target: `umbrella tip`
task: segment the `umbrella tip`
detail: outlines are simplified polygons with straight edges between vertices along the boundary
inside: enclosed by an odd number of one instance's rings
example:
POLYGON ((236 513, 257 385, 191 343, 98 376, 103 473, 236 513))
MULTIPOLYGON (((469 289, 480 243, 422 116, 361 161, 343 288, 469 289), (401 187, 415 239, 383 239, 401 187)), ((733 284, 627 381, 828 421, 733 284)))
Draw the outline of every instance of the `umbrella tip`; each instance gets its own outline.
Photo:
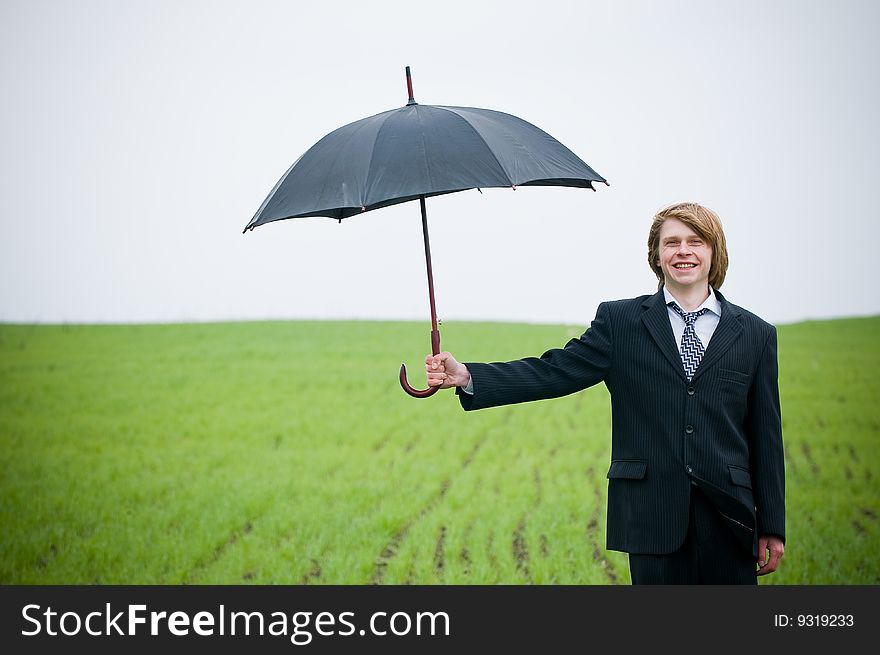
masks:
POLYGON ((406 66, 405 68, 407 85, 408 95, 408 99, 407 106, 415 105, 418 104, 414 99, 410 67, 406 66))

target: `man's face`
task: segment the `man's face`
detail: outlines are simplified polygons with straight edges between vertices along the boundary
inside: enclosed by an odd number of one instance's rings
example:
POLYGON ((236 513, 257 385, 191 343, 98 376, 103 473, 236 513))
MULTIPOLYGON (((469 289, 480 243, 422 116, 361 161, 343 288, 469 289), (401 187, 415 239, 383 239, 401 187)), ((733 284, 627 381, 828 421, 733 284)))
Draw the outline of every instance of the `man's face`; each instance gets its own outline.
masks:
POLYGON ((659 236, 659 264, 663 272, 666 286, 671 290, 708 287, 708 280, 712 259, 712 248, 694 230, 678 219, 670 218, 662 224, 659 236))

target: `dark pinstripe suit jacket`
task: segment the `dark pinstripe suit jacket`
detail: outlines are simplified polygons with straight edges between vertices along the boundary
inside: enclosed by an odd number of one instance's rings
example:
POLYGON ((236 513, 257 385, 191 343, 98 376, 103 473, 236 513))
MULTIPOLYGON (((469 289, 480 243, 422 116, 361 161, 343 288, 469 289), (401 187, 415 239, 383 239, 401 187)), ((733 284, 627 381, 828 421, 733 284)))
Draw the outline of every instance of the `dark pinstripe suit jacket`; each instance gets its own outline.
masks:
POLYGON ((566 395, 604 381, 612 398, 612 460, 608 475, 607 549, 643 554, 663 554, 675 551, 683 541, 688 527, 690 488, 693 482, 705 490, 745 547, 757 553, 757 536, 770 533, 784 538, 784 468, 777 372, 777 341, 775 328, 755 315, 727 301, 716 292, 722 308, 721 318, 691 383, 686 379, 662 292, 650 296, 602 303, 589 329, 581 337, 542 355, 504 363, 466 363, 473 379, 474 395, 456 390, 465 411, 566 395))

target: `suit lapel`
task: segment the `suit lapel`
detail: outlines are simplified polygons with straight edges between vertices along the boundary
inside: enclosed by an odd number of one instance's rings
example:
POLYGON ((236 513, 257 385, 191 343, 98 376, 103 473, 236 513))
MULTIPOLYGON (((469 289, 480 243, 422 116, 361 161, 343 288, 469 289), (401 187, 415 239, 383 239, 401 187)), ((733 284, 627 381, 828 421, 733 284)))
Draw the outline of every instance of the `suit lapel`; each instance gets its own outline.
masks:
MULTIPOLYGON (((643 309, 642 320, 652 337, 663 354, 683 379, 686 379, 681 359, 671 326, 663 292, 662 290, 648 298, 642 304, 643 309)), ((713 365, 732 345, 741 334, 743 329, 739 310, 728 302, 719 292, 714 291, 721 304, 721 317, 693 379, 696 380, 702 373, 713 365)))
MULTIPOLYGON (((643 309, 642 320, 654 340, 661 351, 682 378, 686 380, 681 357, 676 345, 670 322, 663 292, 661 289, 654 295, 646 299, 642 305, 643 309)), ((713 338, 709 345, 715 342, 713 338)), ((722 318, 725 313, 722 309, 722 318)))
POLYGON ((720 292, 714 291, 721 304, 721 315, 719 323, 714 332, 693 378, 695 380, 706 370, 714 364, 731 346, 741 334, 743 329, 739 310, 724 299, 720 292))

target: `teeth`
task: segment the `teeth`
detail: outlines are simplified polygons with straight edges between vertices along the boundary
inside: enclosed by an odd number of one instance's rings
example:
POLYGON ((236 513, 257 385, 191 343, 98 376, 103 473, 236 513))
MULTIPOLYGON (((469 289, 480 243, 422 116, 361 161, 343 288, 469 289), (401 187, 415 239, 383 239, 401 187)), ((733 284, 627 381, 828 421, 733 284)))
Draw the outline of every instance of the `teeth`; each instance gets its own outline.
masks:
POLYGON ((678 269, 685 268, 692 268, 696 266, 695 264, 689 264, 685 263, 687 264, 677 264, 673 266, 676 268, 680 268, 678 269))

